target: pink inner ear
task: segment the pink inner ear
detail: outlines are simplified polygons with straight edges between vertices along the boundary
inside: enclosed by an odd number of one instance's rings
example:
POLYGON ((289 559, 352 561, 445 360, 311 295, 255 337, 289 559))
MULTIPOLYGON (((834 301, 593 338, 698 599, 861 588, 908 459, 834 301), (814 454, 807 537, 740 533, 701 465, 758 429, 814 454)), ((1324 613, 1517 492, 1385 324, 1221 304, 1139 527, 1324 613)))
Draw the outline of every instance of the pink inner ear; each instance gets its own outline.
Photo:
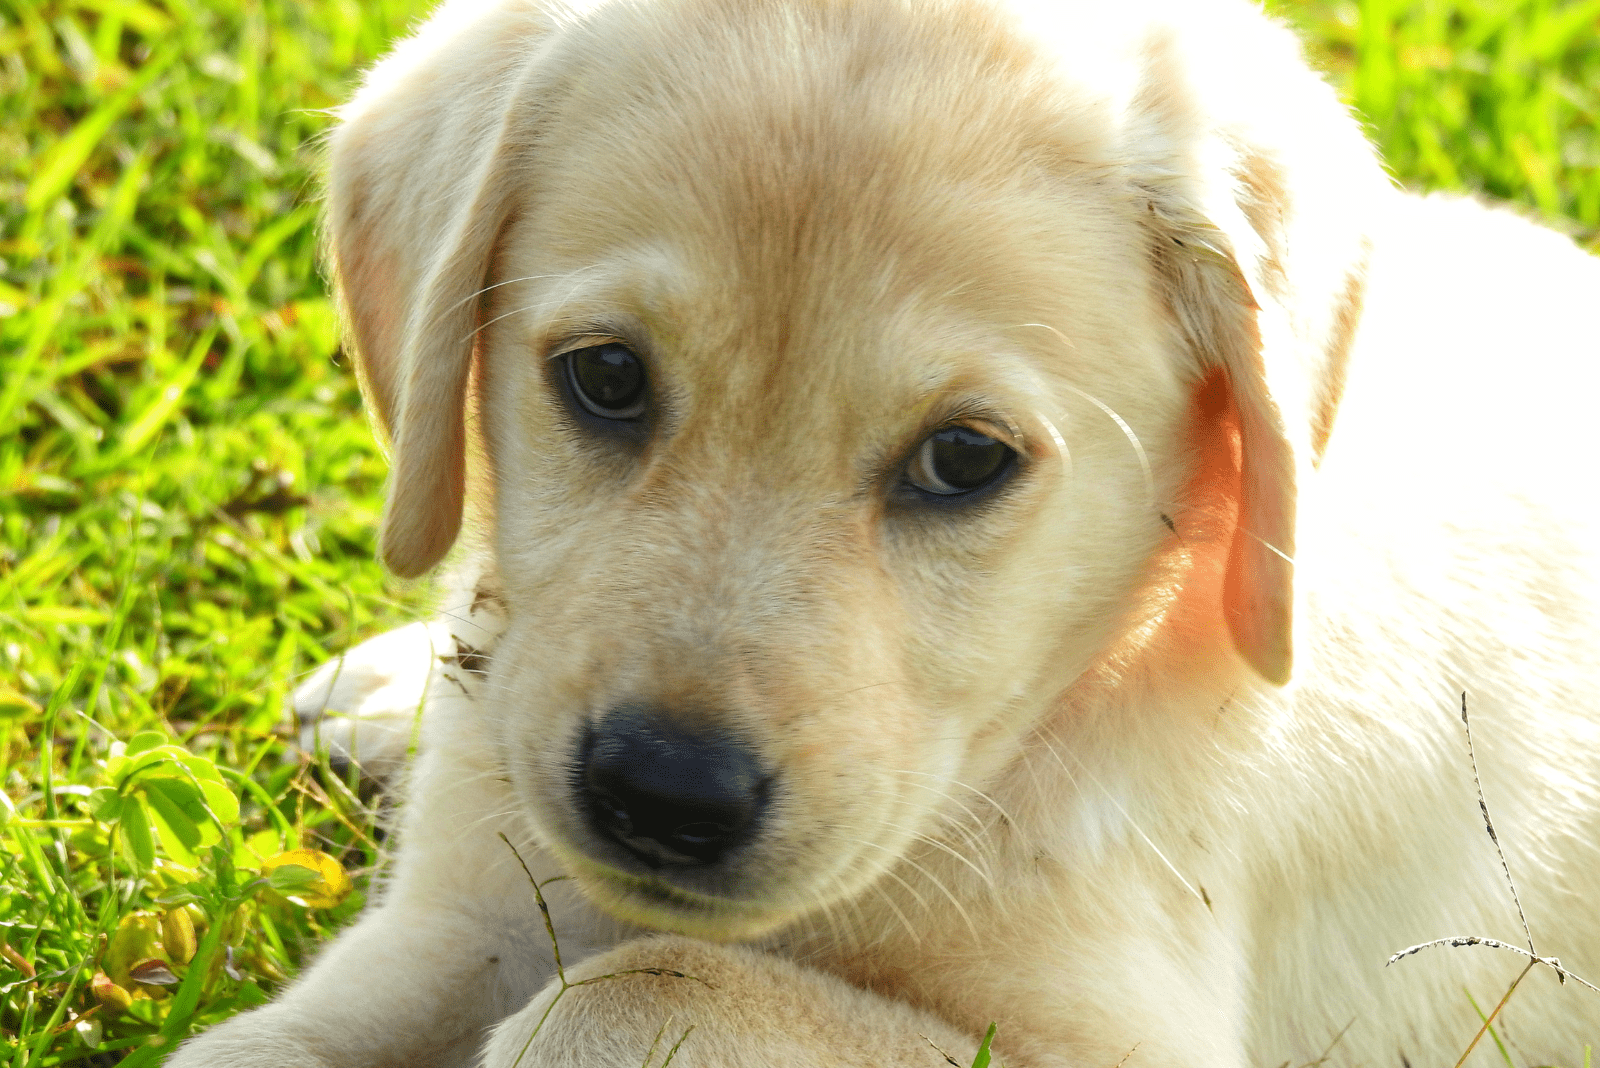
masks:
POLYGON ((1241 469, 1239 510, 1224 583, 1223 610, 1236 650, 1265 681, 1281 686, 1289 681, 1292 665, 1293 568, 1295 499, 1295 472, 1292 448, 1267 401, 1234 384, 1241 423, 1241 469))
POLYGON ((1226 372, 1214 368, 1194 387, 1183 436, 1188 471, 1165 517, 1170 520, 1171 534, 1151 559, 1146 583, 1132 596, 1129 628, 1108 652, 1107 664, 1143 664, 1163 678, 1207 678, 1236 664, 1230 655, 1237 646, 1226 608, 1224 592, 1237 530, 1241 496, 1242 432, 1239 412, 1226 372))

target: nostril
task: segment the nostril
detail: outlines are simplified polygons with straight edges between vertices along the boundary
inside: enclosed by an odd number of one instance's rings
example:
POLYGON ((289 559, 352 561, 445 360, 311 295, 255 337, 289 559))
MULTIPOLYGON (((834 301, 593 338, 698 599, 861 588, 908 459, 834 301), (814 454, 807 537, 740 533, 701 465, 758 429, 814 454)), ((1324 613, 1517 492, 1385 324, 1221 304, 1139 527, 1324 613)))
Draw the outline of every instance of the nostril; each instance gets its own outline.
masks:
POLYGON ((748 840, 765 802, 766 782, 757 759, 747 746, 723 732, 685 726, 656 711, 622 707, 586 731, 576 777, 578 792, 591 826, 652 867, 706 865, 716 862, 732 849, 748 840))

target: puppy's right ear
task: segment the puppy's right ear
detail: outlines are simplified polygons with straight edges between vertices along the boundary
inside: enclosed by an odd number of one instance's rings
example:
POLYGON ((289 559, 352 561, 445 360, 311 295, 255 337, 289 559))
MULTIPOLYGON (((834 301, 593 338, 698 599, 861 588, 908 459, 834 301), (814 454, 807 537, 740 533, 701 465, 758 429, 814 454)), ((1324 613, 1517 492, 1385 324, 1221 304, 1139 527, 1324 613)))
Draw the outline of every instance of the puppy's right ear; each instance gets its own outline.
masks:
POLYGON ((344 308, 363 390, 377 425, 391 442, 392 466, 380 537, 380 556, 391 570, 404 577, 418 576, 443 559, 459 532, 465 487, 465 410, 480 298, 494 242, 520 189, 510 149, 525 123, 527 83, 549 23, 537 0, 454 0, 372 70, 330 137, 326 223, 330 267, 344 308))
POLYGON ((1297 504, 1333 428, 1363 293, 1368 231, 1392 189, 1357 126, 1328 86, 1304 65, 1293 37, 1247 4, 1192 10, 1180 1, 1145 31, 1138 48, 1140 75, 1127 109, 1125 132, 1130 181, 1148 231, 1150 259, 1197 384, 1221 371, 1238 417, 1240 481, 1236 525, 1222 592, 1225 621, 1237 654, 1267 683, 1284 686, 1292 676, 1297 504))

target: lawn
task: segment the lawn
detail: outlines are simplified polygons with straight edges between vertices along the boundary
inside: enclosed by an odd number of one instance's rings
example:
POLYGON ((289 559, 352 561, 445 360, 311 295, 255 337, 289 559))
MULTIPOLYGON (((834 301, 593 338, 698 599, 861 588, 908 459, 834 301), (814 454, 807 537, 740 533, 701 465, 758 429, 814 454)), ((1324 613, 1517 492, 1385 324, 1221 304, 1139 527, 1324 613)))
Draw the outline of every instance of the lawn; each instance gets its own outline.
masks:
MULTIPOLYGON (((389 581, 371 558, 385 462, 371 436, 316 263, 316 139, 359 70, 424 10, 417 0, 0 0, 0 910, 0 1065, 151 1064, 187 1032, 268 997, 312 945, 360 908, 366 874, 384 857, 371 810, 352 788, 296 753, 281 708, 296 679, 343 646, 419 614, 430 591, 389 581)), ((1474 189, 1511 199, 1595 249, 1600 233, 1600 0, 1382 0, 1282 3, 1274 5, 1307 31, 1312 52, 1366 117, 1396 176, 1417 187, 1474 189)))

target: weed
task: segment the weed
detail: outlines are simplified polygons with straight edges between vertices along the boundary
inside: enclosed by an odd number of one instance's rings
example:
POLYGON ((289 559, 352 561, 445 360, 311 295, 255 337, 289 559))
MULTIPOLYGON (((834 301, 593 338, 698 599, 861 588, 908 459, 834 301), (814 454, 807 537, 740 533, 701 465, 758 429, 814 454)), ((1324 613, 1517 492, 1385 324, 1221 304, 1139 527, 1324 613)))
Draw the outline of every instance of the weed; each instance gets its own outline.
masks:
POLYGON ((1502 866, 1508 888, 1527 938, 1528 950, 1492 939, 1470 936, 1457 936, 1438 939, 1406 948, 1390 957, 1386 966, 1430 948, 1445 946, 1456 947, 1479 946, 1510 951, 1527 957, 1530 961, 1513 980, 1500 1000, 1487 1016, 1471 1001, 1482 1020, 1482 1026, 1472 1038, 1454 1067, 1461 1068, 1486 1033, 1490 1035, 1505 1060, 1510 1061, 1505 1047, 1493 1030, 1492 1023, 1509 1001, 1522 981, 1533 968, 1540 965, 1551 967, 1563 985, 1570 979, 1600 995, 1600 988, 1564 968, 1557 957, 1538 955, 1509 865, 1494 827, 1478 770, 1467 705, 1467 694, 1463 692, 1461 698, 1461 716, 1480 809, 1487 833, 1494 845, 1502 866))

